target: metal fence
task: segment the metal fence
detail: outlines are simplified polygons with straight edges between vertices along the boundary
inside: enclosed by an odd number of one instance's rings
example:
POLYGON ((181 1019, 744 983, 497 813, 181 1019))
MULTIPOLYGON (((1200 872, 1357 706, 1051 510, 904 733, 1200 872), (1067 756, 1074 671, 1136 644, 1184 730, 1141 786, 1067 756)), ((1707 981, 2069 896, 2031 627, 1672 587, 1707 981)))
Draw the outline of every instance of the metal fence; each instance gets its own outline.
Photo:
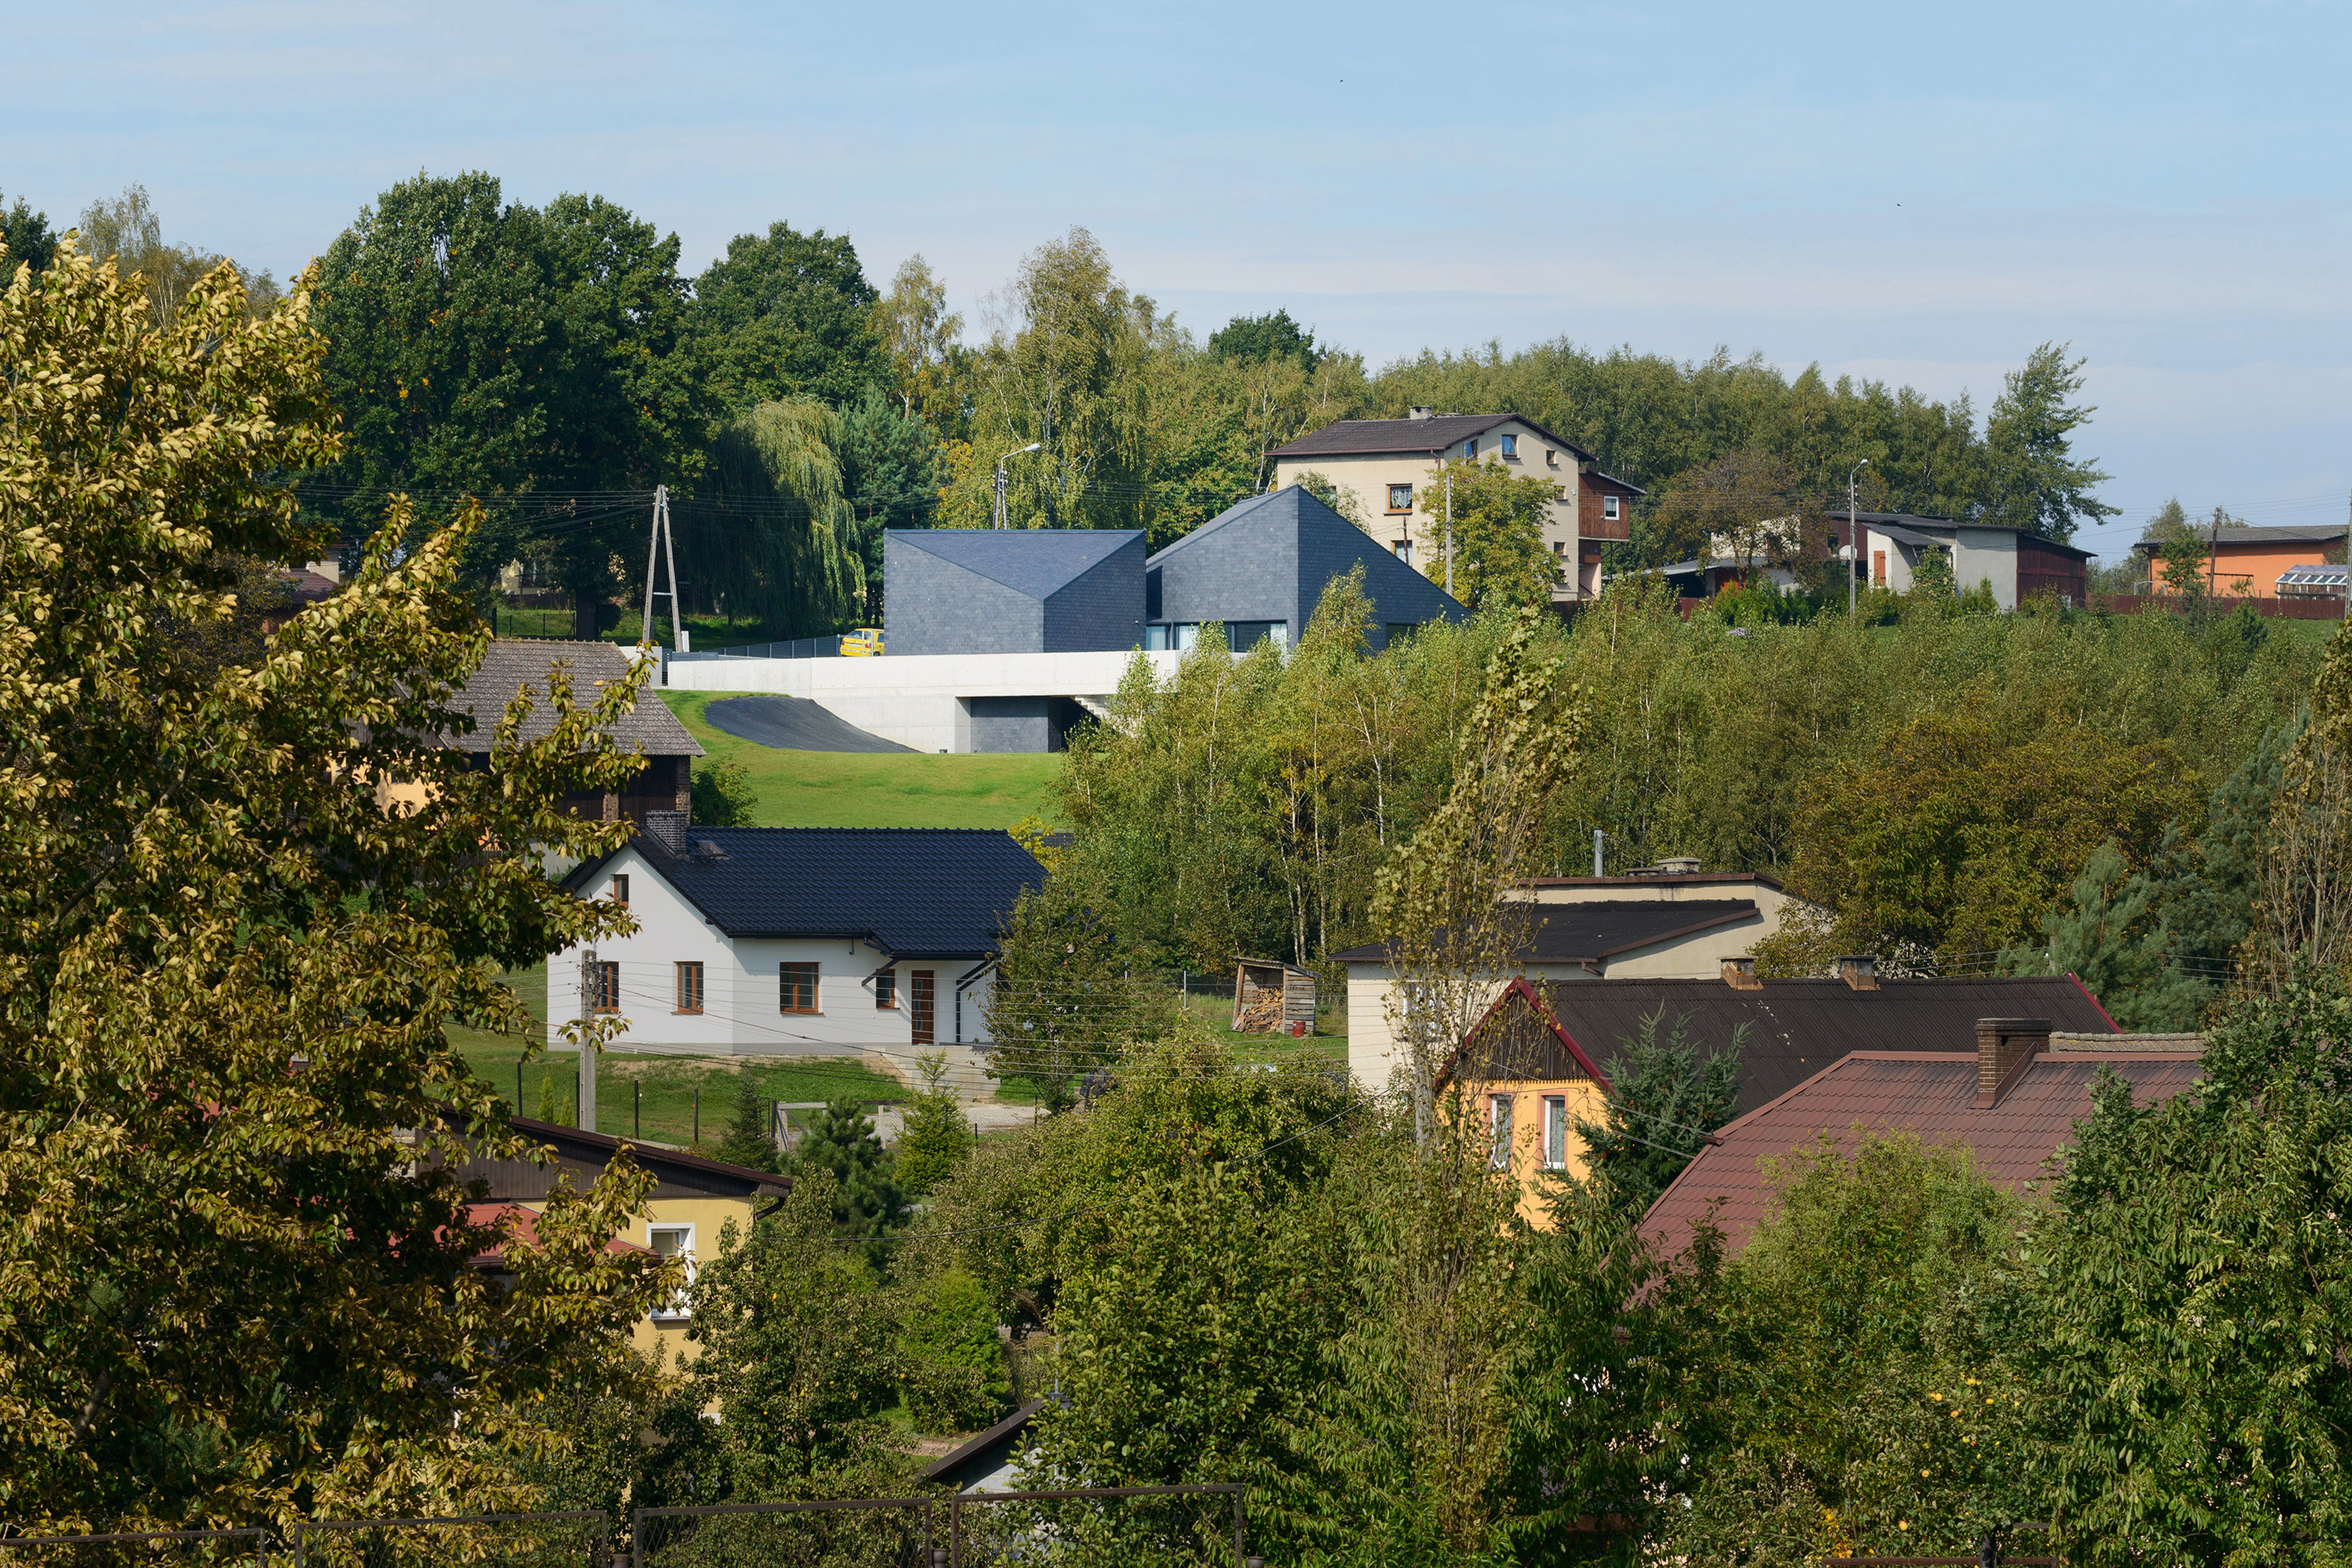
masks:
POLYGON ((968 1493, 931 1498, 882 1498, 635 1510, 631 1568, 778 1568, 782 1563, 820 1568, 993 1568, 1018 1559, 1026 1568, 1149 1563, 1220 1568, 1261 1568, 1245 1552, 1243 1488, 1228 1484, 968 1493))
POLYGON ((164 1531, 58 1537, 0 1537, 0 1568, 226 1568, 245 1564, 267 1568, 272 1546, 272 1531, 257 1529, 164 1531))
POLYGON ((383 1520, 302 1522, 294 1527, 295 1568, 456 1568, 465 1564, 486 1568, 609 1568, 609 1519, 600 1510, 568 1511, 383 1520))

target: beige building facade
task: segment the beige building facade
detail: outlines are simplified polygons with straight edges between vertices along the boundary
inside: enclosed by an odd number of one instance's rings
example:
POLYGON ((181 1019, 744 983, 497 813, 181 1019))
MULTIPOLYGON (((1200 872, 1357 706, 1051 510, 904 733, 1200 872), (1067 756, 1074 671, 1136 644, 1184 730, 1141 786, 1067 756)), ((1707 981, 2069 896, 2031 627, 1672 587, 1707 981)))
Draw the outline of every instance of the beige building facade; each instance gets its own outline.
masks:
POLYGON ((1427 490, 1447 462, 1493 462, 1524 477, 1540 477, 1554 486, 1554 498, 1543 525, 1543 538, 1557 564, 1553 598, 1569 603, 1598 596, 1601 585, 1601 550, 1608 541, 1627 539, 1633 504, 1643 491, 1599 471, 1594 455, 1516 414, 1460 416, 1417 408, 1405 419, 1341 421, 1275 449, 1272 484, 1276 489, 1318 474, 1351 502, 1359 526, 1432 581, 1444 584, 1446 565, 1424 507, 1427 490))

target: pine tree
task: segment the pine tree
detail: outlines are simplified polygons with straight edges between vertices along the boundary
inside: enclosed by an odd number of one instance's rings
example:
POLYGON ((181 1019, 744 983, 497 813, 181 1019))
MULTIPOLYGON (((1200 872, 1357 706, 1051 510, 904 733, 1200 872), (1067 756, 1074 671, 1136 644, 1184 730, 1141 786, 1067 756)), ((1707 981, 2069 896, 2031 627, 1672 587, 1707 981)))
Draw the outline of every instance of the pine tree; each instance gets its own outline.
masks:
POLYGON ((778 1167, 770 1120, 769 1101, 758 1092, 758 1083, 746 1072, 738 1077, 738 1089, 733 1115, 714 1156, 719 1161, 751 1169, 774 1172, 778 1167))
POLYGON ((835 1235, 867 1239, 869 1258, 880 1268, 883 1252, 879 1240, 897 1224, 903 1201, 889 1155, 883 1150, 870 1119, 856 1100, 841 1100, 829 1102, 796 1149, 791 1164, 795 1172, 826 1171, 835 1180, 833 1208, 835 1235))
POLYGON ((1630 1218, 1643 1214, 1696 1153, 1704 1134, 1729 1121, 1737 1100, 1738 1063, 1747 1025, 1736 1028, 1728 1048, 1700 1063, 1687 1033, 1688 1016, 1677 1016, 1664 1043, 1658 1037, 1664 1009, 1643 1019, 1635 1036, 1623 1041, 1624 1052, 1608 1065, 1612 1091, 1601 1125, 1579 1119, 1577 1130, 1588 1151, 1588 1180, 1599 1185, 1612 1209, 1630 1218))
POLYGON ((945 1087, 945 1053, 930 1052, 918 1058, 926 1086, 916 1099, 895 1151, 897 1176, 905 1197, 910 1201, 926 1197, 960 1166, 971 1146, 972 1130, 952 1089, 945 1087))

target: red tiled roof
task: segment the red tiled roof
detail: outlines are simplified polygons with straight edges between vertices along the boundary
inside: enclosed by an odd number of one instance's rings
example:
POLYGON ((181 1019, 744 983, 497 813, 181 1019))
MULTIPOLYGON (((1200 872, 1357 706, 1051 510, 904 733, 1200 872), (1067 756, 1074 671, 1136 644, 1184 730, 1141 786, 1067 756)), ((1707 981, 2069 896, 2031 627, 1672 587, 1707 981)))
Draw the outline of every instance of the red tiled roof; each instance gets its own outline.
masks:
POLYGON ((2200 1075, 2200 1057, 2185 1053, 2070 1053, 2035 1057, 1996 1107, 1976 1109, 1979 1061, 1975 1054, 1858 1051, 1842 1058, 1779 1098, 1727 1125, 1658 1199, 1643 1220, 1643 1230, 1667 1257, 1681 1250, 1711 1205, 1730 1253, 1743 1248, 1775 1202, 1761 1164, 1826 1135, 1843 1148, 1850 1145, 1855 1130, 1916 1133, 1927 1145, 1964 1144, 1974 1150, 1979 1173, 2009 1192, 2044 1176, 2043 1161, 2072 1142, 2074 1124, 2091 1112, 2091 1088, 2103 1065, 2131 1083, 2137 1104, 2164 1100, 2189 1089, 2200 1075))
MULTIPOLYGON (((499 1226, 502 1239, 470 1260, 476 1268, 502 1268, 507 1249, 510 1247, 537 1251, 536 1212, 518 1203, 486 1202, 467 1205, 467 1222, 472 1226, 499 1226)), ((618 1254, 650 1254, 650 1249, 615 1237, 607 1243, 604 1251, 618 1254)))

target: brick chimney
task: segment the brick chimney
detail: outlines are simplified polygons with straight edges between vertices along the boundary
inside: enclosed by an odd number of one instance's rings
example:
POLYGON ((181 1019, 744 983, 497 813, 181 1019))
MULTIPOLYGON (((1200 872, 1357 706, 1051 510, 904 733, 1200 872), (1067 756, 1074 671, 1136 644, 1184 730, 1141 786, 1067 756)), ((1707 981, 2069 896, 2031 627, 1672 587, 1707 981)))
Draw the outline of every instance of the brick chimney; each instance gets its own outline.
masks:
POLYGON ((2048 1050, 2053 1026, 2049 1020, 2031 1018, 1990 1018, 1977 1020, 1978 1062, 1976 1109, 1994 1108, 2024 1075, 2033 1058, 2048 1050))
POLYGON ((1755 974, 1755 961, 1753 956, 1725 957, 1721 962, 1720 975, 1725 984, 1734 990, 1759 991, 1763 989, 1763 982, 1755 974))
POLYGON ((682 811, 650 810, 644 813, 644 832, 674 857, 683 858, 687 854, 686 833, 689 813, 682 811))
POLYGON ((1837 961, 1837 976, 1856 991, 1871 991, 1879 989, 1874 972, 1874 954, 1852 954, 1841 956, 1837 961))

